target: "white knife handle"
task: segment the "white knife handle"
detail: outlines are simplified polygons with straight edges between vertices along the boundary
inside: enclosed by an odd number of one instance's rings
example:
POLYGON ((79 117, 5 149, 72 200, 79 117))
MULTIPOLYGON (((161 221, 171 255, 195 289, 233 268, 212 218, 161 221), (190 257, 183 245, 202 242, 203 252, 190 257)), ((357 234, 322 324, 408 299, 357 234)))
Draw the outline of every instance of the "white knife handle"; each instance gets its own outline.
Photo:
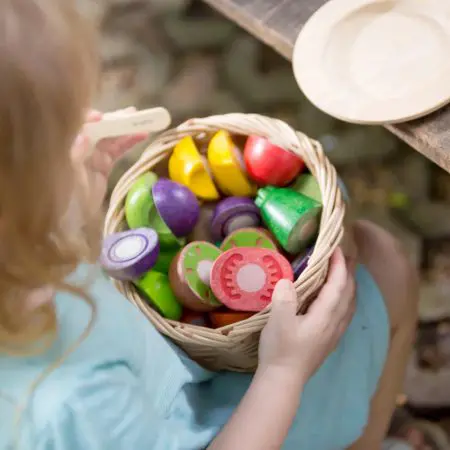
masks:
POLYGON ((104 138, 116 137, 141 133, 154 133, 167 129, 171 122, 171 117, 169 113, 164 107, 155 108, 139 111, 124 115, 115 115, 112 113, 109 117, 106 113, 104 117, 101 121, 84 124, 84 133, 93 144, 104 138))

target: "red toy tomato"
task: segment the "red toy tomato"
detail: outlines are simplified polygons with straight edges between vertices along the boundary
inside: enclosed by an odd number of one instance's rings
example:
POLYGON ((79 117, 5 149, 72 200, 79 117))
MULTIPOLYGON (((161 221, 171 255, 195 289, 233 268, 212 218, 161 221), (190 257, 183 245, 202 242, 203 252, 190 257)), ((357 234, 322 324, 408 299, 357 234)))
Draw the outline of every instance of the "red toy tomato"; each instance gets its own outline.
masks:
POLYGON ((292 182, 303 169, 305 165, 303 160, 296 155, 273 144, 268 139, 253 135, 248 137, 244 150, 244 158, 247 171, 250 177, 260 185, 272 185, 282 187, 292 182))
POLYGON ((225 252, 214 262, 211 272, 211 289, 219 301, 228 308, 235 311, 257 312, 262 310, 271 302, 272 296, 276 283, 281 279, 293 280, 293 271, 289 262, 279 253, 273 250, 264 248, 236 247, 225 252))

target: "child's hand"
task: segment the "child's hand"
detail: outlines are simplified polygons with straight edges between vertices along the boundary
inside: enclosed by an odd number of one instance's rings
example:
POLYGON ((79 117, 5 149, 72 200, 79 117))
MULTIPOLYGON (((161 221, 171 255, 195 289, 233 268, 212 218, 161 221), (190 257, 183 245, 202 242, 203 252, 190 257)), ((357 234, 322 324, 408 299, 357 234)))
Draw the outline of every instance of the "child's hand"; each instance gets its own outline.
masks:
MULTIPOLYGON (((98 142, 91 154, 91 144, 87 138, 81 132, 76 141, 72 150, 72 156, 75 163, 81 171, 93 202, 94 208, 100 207, 107 190, 107 181, 114 164, 127 152, 137 144, 147 138, 147 134, 139 134, 114 138, 110 138, 104 139, 98 142)), ((103 114, 97 111, 91 111, 88 115, 86 121, 91 122, 102 120, 103 114)), ((125 114, 136 111, 136 108, 132 107, 113 113, 118 115, 125 114)))
POLYGON ((355 308, 355 284, 353 276, 354 268, 352 263, 347 266, 341 249, 337 249, 331 258, 328 277, 317 298, 311 306, 306 314, 297 316, 297 305, 296 294, 292 283, 286 280, 279 280, 274 292, 271 315, 268 322, 261 335, 259 355, 259 370, 271 369, 288 377, 297 379, 300 383, 305 383, 321 365, 329 354, 333 351, 351 321, 355 308))

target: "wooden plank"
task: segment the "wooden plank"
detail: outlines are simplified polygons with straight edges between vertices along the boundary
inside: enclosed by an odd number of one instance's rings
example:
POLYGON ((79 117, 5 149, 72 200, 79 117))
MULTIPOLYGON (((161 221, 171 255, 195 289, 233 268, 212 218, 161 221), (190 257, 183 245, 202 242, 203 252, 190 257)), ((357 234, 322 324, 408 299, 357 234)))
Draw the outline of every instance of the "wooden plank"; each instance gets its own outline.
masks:
MULTIPOLYGON (((291 60, 296 37, 310 16, 326 2, 326 0, 203 0, 263 42, 273 48, 287 59, 291 60)), ((387 126, 388 129, 415 149, 450 173, 450 105, 424 118, 401 124, 387 126)))

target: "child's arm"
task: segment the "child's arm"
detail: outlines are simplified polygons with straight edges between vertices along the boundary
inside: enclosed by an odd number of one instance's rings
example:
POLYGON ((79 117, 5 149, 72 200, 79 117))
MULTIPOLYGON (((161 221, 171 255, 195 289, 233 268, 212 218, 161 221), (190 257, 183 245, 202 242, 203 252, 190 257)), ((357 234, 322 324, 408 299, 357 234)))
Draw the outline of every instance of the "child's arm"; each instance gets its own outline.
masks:
POLYGON ((305 384, 311 376, 335 347, 353 317, 355 287, 353 279, 354 264, 346 264, 341 250, 337 250, 332 258, 328 278, 318 297, 305 315, 296 316, 297 307, 296 294, 292 283, 283 280, 279 282, 274 292, 271 316, 268 323, 261 336, 259 362, 258 370, 250 387, 231 419, 211 444, 208 450, 275 450, 281 448, 298 409, 302 392, 305 384))

